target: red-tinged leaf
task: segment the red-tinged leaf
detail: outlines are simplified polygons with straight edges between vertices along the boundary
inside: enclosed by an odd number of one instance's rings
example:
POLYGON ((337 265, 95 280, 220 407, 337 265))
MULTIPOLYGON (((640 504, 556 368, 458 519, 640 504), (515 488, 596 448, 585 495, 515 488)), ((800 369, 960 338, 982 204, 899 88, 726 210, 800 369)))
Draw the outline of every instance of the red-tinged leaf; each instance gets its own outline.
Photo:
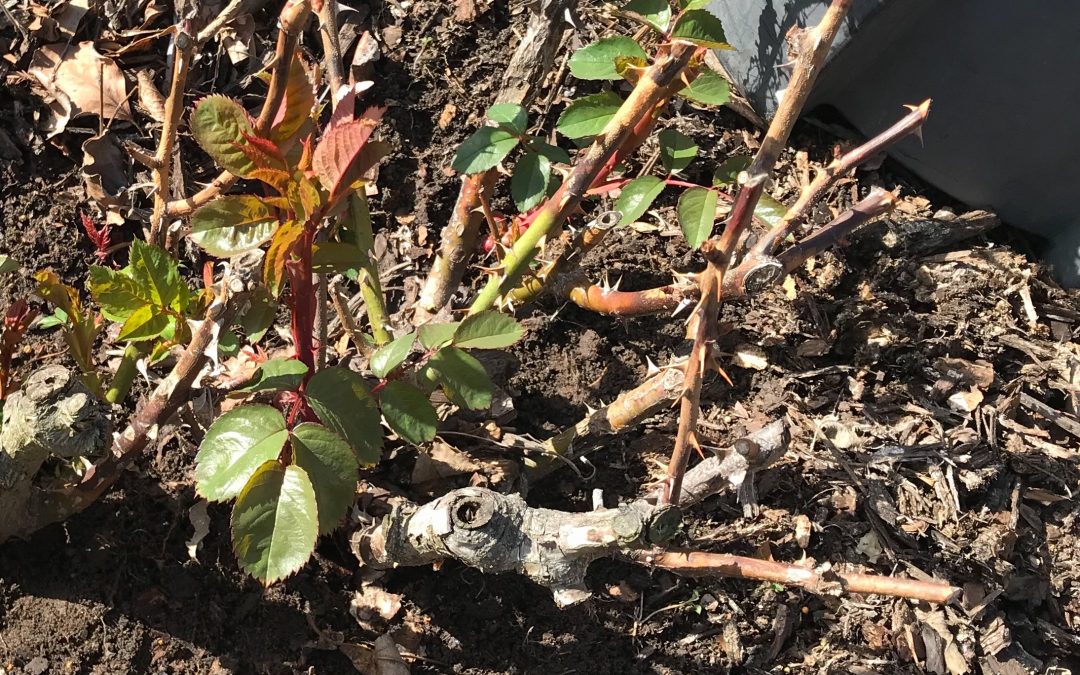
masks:
POLYGON ((285 93, 272 125, 270 135, 276 142, 283 143, 291 139, 299 131, 310 116, 315 103, 315 96, 309 69, 300 56, 296 54, 291 65, 285 93))
POLYGON ((287 162, 280 148, 271 140, 244 133, 241 142, 236 144, 238 149, 242 151, 252 162, 257 168, 287 170, 287 162))
POLYGON ((311 179, 299 174, 299 178, 291 181, 288 187, 288 198, 292 209, 301 220, 306 220, 316 213, 322 204, 322 197, 318 188, 311 179))
POLYGON ((291 183, 291 176, 286 172, 278 169, 268 168, 254 169, 249 175, 249 178, 257 179, 277 190, 279 194, 286 194, 291 183))
POLYGON ((269 201, 250 195, 229 195, 210 202, 192 214, 190 239, 213 256, 224 258, 235 256, 260 246, 271 238, 278 224, 278 212, 269 201))
POLYGON ((333 196, 337 196, 343 187, 347 186, 353 163, 360 155, 386 108, 369 108, 360 119, 349 122, 344 122, 328 130, 315 148, 312 160, 312 166, 324 186, 333 196))
POLYGON ((296 221, 289 221, 279 227, 269 247, 264 261, 263 280, 273 297, 279 296, 285 279, 285 268, 287 262, 304 231, 303 225, 296 221))
POLYGON ((238 146, 244 142, 244 135, 253 133, 253 123, 249 115, 237 101, 220 95, 210 95, 197 102, 190 118, 189 124, 192 132, 199 145, 223 168, 239 176, 245 176, 256 166, 238 146))
POLYGON ((331 128, 339 124, 353 120, 355 115, 355 108, 356 100, 359 94, 373 86, 373 82, 369 81, 361 81, 350 86, 348 85, 343 86, 336 94, 337 102, 334 107, 332 115, 327 125, 327 129, 331 128))
POLYGON ((309 172, 312 168, 312 160, 314 149, 313 137, 310 135, 302 140, 302 153, 299 161, 297 164, 297 169, 302 172, 309 172))

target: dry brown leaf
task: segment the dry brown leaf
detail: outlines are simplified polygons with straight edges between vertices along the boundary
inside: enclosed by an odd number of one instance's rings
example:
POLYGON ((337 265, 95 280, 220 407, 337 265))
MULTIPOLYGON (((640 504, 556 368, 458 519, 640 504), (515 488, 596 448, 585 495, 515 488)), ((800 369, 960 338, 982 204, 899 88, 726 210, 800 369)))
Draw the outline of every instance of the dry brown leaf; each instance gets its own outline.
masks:
POLYGON ((477 18, 478 12, 475 0, 455 0, 455 12, 454 17, 456 21, 463 23, 471 23, 477 18))
POLYGON ((91 42, 83 42, 76 45, 57 43, 43 46, 34 53, 29 71, 44 90, 44 96, 53 116, 45 131, 50 138, 63 131, 71 120, 83 115, 101 115, 108 120, 115 118, 132 120, 131 112, 127 100, 127 84, 122 72, 113 60, 100 54, 91 42))
POLYGON ((131 183, 129 176, 130 162, 127 154, 123 151, 114 135, 107 131, 100 135, 92 137, 82 144, 83 156, 82 174, 87 197, 97 205, 105 213, 107 225, 122 225, 124 221, 124 214, 130 205, 130 199, 127 191, 131 183))

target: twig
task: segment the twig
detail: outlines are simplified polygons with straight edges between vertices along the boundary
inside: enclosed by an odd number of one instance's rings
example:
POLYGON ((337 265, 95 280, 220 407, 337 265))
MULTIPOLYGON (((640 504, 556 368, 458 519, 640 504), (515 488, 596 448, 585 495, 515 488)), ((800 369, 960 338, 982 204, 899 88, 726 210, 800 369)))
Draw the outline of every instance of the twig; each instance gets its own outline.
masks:
POLYGON ((173 72, 169 94, 165 102, 165 115, 158 147, 153 159, 152 172, 152 179, 154 186, 153 202, 148 239, 150 243, 161 246, 164 242, 164 232, 167 216, 167 206, 171 193, 170 173, 180 117, 184 107, 183 102, 191 58, 196 45, 191 35, 181 30, 176 33, 174 40, 175 47, 173 72))
POLYGON ((800 587, 812 593, 827 595, 850 593, 874 594, 914 599, 941 604, 950 603, 960 596, 961 590, 944 582, 928 581, 860 573, 841 572, 831 569, 812 569, 795 565, 740 556, 692 551, 653 551, 632 551, 625 554, 627 558, 644 565, 668 570, 684 576, 717 576, 764 581, 800 587))
MULTIPOLYGON (((255 136, 265 136, 269 131, 284 96, 290 69, 297 42, 310 13, 310 6, 304 0, 289 0, 279 16, 280 28, 276 45, 274 65, 268 90, 254 128, 255 136)), ((211 183, 190 197, 168 202, 165 212, 166 216, 181 216, 190 215, 193 211, 217 197, 234 185, 239 178, 228 171, 222 171, 211 183)))

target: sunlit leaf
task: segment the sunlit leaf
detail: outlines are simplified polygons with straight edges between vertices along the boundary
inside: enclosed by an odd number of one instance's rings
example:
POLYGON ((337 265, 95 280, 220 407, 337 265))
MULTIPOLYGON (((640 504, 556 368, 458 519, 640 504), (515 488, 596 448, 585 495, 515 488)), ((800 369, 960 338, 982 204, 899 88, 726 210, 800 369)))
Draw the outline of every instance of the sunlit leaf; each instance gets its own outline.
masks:
POLYGON ((492 398, 493 385, 482 364, 474 357, 455 347, 447 347, 440 350, 429 360, 428 364, 437 374, 445 392, 450 400, 461 407, 474 410, 481 410, 490 407, 492 398))
POLYGON ((416 445, 432 440, 436 432, 438 420, 436 412, 426 396, 415 387, 400 381, 389 381, 379 394, 379 403, 384 417, 391 428, 406 441, 416 445))
POLYGON ((745 155, 735 155, 727 159, 718 166, 714 172, 712 182, 713 186, 730 185, 734 186, 738 184, 738 178, 739 174, 747 169, 753 160, 752 157, 745 155))
POLYGON ((690 138, 676 130, 671 128, 662 130, 658 135, 661 162, 670 173, 679 173, 688 166, 696 156, 699 148, 690 138))
POLYGON ((572 139, 579 139, 591 137, 602 133, 607 124, 619 109, 624 101, 616 94, 609 91, 580 98, 570 103, 559 118, 556 127, 559 132, 572 139))
POLYGON ((192 215, 190 239, 211 255, 224 258, 235 256, 257 248, 270 239, 278 225, 278 211, 262 200, 252 195, 235 195, 222 197, 203 206, 192 215))
POLYGON ((189 126, 197 142, 218 165, 236 175, 244 176, 257 167, 239 147, 244 141, 244 134, 252 135, 254 131, 250 117, 237 101, 217 94, 206 97, 197 102, 190 118, 189 126))
POLYGON ((433 349, 444 345, 452 339, 455 332, 460 324, 460 322, 453 322, 451 323, 428 323, 419 327, 418 331, 418 339, 421 345, 428 349, 433 349))
POLYGON ((695 102, 706 105, 721 105, 729 101, 729 82, 712 70, 702 70, 689 86, 677 92, 684 97, 695 102))
POLYGON ((636 178, 622 188, 619 196, 616 200, 614 209, 622 214, 620 225, 625 225, 635 222, 648 210, 653 202, 663 190, 666 184, 663 180, 656 177, 647 175, 636 178))
POLYGON ((523 212, 527 211, 540 202, 546 194, 551 175, 551 167, 549 159, 541 154, 528 152, 517 161, 511 181, 511 195, 519 211, 523 212))
POLYGON ((237 148, 250 160, 255 167, 247 173, 246 177, 258 178, 257 172, 269 170, 285 171, 287 167, 287 162, 280 148, 271 140, 244 133, 243 141, 237 144, 237 148))
POLYGON ((631 0, 620 8, 625 12, 635 13, 660 33, 665 33, 671 21, 672 13, 668 0, 631 0))
POLYGON ((772 227, 776 226, 782 219, 788 210, 786 206, 779 202, 770 195, 766 193, 762 193, 756 206, 753 215, 772 227))
POLYGON ((526 133, 528 127, 527 112, 522 106, 515 104, 495 104, 488 108, 486 112, 486 117, 500 125, 505 127, 511 132, 518 135, 522 135, 526 133))
POLYGON ((293 358, 275 358, 260 364, 251 380, 237 391, 253 393, 263 391, 292 391, 297 389, 308 371, 308 367, 302 362, 293 358))
POLYGON ((264 286, 260 286, 249 296, 249 305, 240 318, 239 323, 249 340, 253 344, 258 342, 273 323, 277 310, 277 304, 271 294, 264 286))
POLYGON ((154 339, 162 335, 170 327, 170 317, 159 308, 151 305, 143 305, 134 311, 123 323, 117 339, 124 341, 142 341, 154 339))
POLYGON ((340 194, 349 184, 381 159, 382 155, 378 153, 363 153, 374 130, 385 111, 384 106, 367 109, 361 118, 335 125, 326 131, 315 148, 312 159, 312 166, 324 188, 334 196, 340 194))
POLYGON ((274 234, 263 262, 263 281, 273 298, 277 298, 280 294, 285 280, 286 265, 297 244, 304 233, 304 225, 296 221, 290 220, 281 225, 274 234))
POLYGON ((571 160, 569 153, 560 147, 532 138, 529 142, 530 146, 553 163, 558 163, 569 164, 571 160))
POLYGON ((316 495, 308 475, 301 467, 294 465, 284 467, 274 459, 260 465, 240 493, 233 509, 231 523, 233 548, 241 568, 246 572, 266 585, 290 576, 304 566, 314 550, 319 530, 319 522, 316 495))
POLYGON ((132 277, 139 286, 148 290, 150 299, 153 304, 179 311, 186 309, 188 294, 187 288, 181 279, 176 261, 168 252, 161 248, 147 244, 136 238, 130 245, 128 268, 132 277))
POLYGON ((452 168, 459 173, 470 174, 480 173, 496 166, 520 142, 518 137, 502 129, 494 127, 484 126, 479 129, 463 142, 455 154, 452 164, 452 168))
POLYGON ((697 249, 711 235, 716 215, 716 209, 718 197, 715 191, 700 187, 687 189, 681 196, 678 203, 677 210, 680 226, 691 249, 697 249))
POLYGON ((277 458, 283 447, 288 435, 284 418, 279 411, 269 405, 249 405, 236 408, 220 416, 211 426, 205 435, 196 458, 196 487, 199 495, 211 501, 224 501, 237 496, 257 468, 266 461, 277 458))
POLYGON ((91 295, 100 307, 102 315, 112 322, 123 322, 138 308, 149 303, 144 290, 139 288, 134 279, 118 270, 93 265, 89 270, 88 287, 91 295))
POLYGON ((347 242, 320 242, 314 246, 312 258, 313 271, 321 273, 344 273, 361 268, 366 258, 365 254, 356 246, 347 242))
POLYGON ((522 327, 510 316, 494 311, 485 311, 467 317, 458 326, 453 337, 452 343, 460 348, 497 349, 508 347, 515 343, 521 336, 523 332, 522 327))
POLYGON ((633 39, 623 36, 614 36, 599 40, 578 50, 569 60, 568 64, 571 72, 575 77, 585 80, 617 80, 621 77, 615 66, 616 58, 623 57, 647 60, 648 56, 644 49, 633 39))
POLYGON ((733 49, 726 41, 725 34, 720 20, 706 9, 692 9, 683 12, 672 29, 671 34, 672 39, 683 40, 704 47, 715 49, 733 49))
POLYGON ((348 442, 362 465, 371 466, 379 462, 383 443, 379 412, 367 386, 357 373, 341 367, 330 367, 317 372, 308 382, 305 389, 308 402, 322 422, 348 442))
POLYGON ((300 56, 296 54, 291 64, 283 100, 271 127, 270 137, 279 144, 291 139, 301 128, 310 117, 315 101, 314 90, 307 67, 300 56))
POLYGON ((318 508, 319 534, 326 534, 332 531, 340 524, 349 508, 354 502, 358 471, 357 459, 350 447, 338 434, 320 424, 302 423, 295 427, 290 438, 293 452, 293 462, 307 473, 312 483, 318 508))
POLYGON ((404 361, 409 354, 417 336, 414 332, 399 337, 382 346, 373 353, 369 361, 369 368, 378 377, 383 378, 404 361))
POLYGON ((20 267, 17 261, 6 255, 0 254, 0 274, 6 274, 16 272, 18 271, 20 267))

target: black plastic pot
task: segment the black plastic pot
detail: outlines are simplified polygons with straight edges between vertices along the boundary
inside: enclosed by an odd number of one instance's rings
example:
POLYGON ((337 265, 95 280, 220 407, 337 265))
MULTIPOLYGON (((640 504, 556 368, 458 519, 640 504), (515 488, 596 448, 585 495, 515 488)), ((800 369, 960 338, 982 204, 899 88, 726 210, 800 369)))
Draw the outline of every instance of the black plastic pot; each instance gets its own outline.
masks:
MULTIPOLYGON (((867 136, 889 125, 904 112, 900 105, 933 98, 933 107, 924 131, 924 145, 912 138, 899 143, 890 154, 922 178, 969 205, 994 209, 1005 222, 1049 239, 1045 255, 1065 284, 1080 285, 1080 214, 1075 206, 1080 179, 1080 89, 1077 85, 1080 62, 1080 2, 1065 0, 1018 2, 1014 0, 856 0, 809 103, 833 105, 867 136)), ((768 116, 774 110, 777 92, 786 85, 784 35, 792 25, 815 25, 829 3, 825 0, 714 0, 710 9, 722 19, 729 42, 737 49, 716 54, 755 108, 768 116)))

